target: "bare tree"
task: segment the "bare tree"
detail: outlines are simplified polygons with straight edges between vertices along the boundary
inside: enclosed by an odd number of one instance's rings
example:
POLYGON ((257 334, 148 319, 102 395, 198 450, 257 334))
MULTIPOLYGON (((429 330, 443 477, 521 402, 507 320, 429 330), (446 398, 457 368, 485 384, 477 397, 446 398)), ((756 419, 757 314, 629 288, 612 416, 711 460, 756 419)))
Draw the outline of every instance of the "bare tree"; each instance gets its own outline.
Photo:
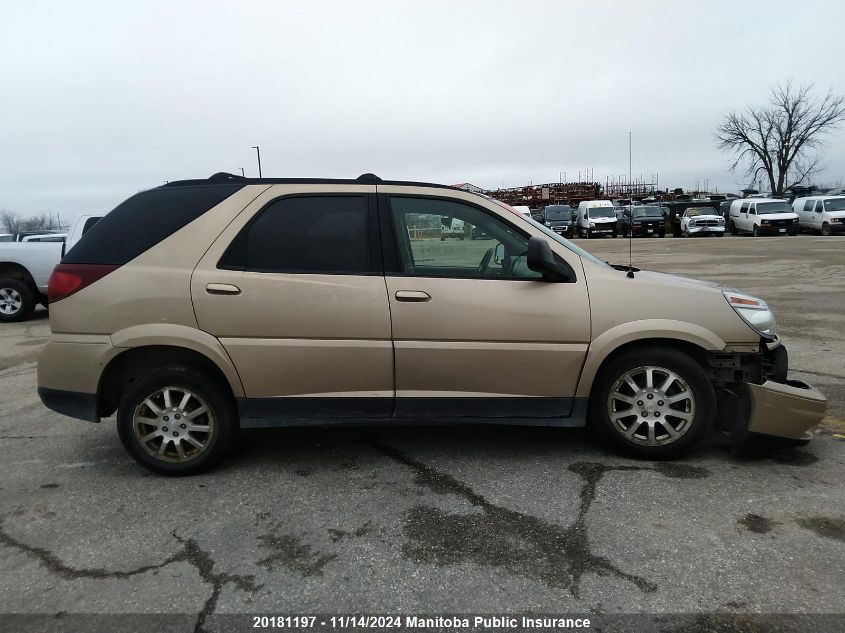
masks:
POLYGON ((19 231, 20 222, 16 213, 6 209, 2 209, 0 212, 0 226, 5 232, 13 234, 19 231))
POLYGON ((767 177, 773 194, 782 196, 785 189, 808 182, 810 177, 822 168, 822 156, 820 150, 824 142, 824 137, 845 121, 845 97, 829 92, 821 97, 813 96, 813 83, 796 86, 791 82, 771 88, 768 105, 762 106, 749 106, 743 111, 732 111, 724 116, 716 131, 716 137, 719 148, 734 155, 734 161, 731 166, 732 172, 744 164, 746 174, 753 183, 761 173, 767 177))

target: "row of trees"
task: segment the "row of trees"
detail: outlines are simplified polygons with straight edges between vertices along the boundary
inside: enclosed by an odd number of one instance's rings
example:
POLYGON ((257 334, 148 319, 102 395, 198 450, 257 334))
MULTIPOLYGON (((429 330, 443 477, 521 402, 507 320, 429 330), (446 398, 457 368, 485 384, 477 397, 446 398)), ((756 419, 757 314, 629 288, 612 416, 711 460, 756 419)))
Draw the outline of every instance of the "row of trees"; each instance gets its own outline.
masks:
POLYGON ((812 176, 824 169, 822 150, 826 139, 845 119, 845 97, 831 93, 817 94, 812 84, 797 85, 789 82, 772 87, 767 104, 751 106, 725 114, 715 132, 718 148, 732 155, 731 171, 742 170, 751 183, 764 179, 768 180, 770 191, 776 195, 783 195, 785 190, 798 186, 808 185, 812 176))
POLYGON ((50 230, 61 231, 66 230, 67 226, 62 224, 61 220, 58 214, 54 214, 43 212, 29 217, 23 218, 16 213, 2 208, 0 211, 0 232, 15 234, 23 231, 40 230, 50 230))

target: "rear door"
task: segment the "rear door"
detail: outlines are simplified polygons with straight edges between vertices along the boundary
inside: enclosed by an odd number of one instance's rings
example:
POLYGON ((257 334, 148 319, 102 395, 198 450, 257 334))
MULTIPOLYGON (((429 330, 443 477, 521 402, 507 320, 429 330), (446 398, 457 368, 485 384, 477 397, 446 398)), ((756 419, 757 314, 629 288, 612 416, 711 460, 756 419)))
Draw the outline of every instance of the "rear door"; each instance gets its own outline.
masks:
POLYGON ((572 411, 576 386, 590 338, 590 316, 586 285, 579 256, 567 251, 564 257, 579 277, 575 283, 545 283, 526 264, 528 233, 512 222, 486 208, 467 193, 450 197, 437 190, 379 185, 380 198, 387 283, 392 318, 395 356, 397 417, 568 417, 572 411), (440 241, 442 218, 456 218, 473 227, 472 234, 482 237, 460 241, 440 241))
POLYGON ((391 332, 388 301, 382 269, 374 185, 275 185, 252 203, 229 225, 198 265, 192 279, 192 294, 199 326, 219 338, 235 364, 242 381, 251 425, 268 425, 295 418, 326 417, 387 417, 392 413, 394 395, 391 332))

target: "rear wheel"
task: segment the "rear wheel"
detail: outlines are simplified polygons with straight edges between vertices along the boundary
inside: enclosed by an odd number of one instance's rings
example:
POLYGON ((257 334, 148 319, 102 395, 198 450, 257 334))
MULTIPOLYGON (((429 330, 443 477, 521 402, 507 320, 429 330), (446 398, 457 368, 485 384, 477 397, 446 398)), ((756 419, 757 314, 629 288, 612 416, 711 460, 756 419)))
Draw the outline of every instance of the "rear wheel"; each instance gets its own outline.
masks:
POLYGON ((202 370, 191 366, 172 365, 159 368, 138 378, 125 391, 118 406, 117 423, 120 438, 126 449, 139 464, 156 473, 166 475, 186 475, 198 473, 210 467, 224 455, 234 435, 237 423, 235 408, 227 389, 217 378, 202 370))
POLYGON ((738 230, 735 224, 736 223, 730 222, 730 230, 731 234, 735 236, 738 234, 738 230))
POLYGON ((630 351, 613 360, 602 370, 593 387, 590 402, 590 425, 598 435, 624 452, 636 457, 650 459, 674 458, 692 449, 707 437, 714 423, 716 408, 716 399, 713 387, 702 367, 690 355, 678 350, 649 347, 630 351))
POLYGON ((822 236, 830 236, 832 232, 829 223, 825 222, 822 227, 821 232, 822 236))
POLYGON ((0 322, 16 322, 28 319, 33 313, 35 306, 35 296, 29 285, 18 279, 1 279, 0 284, 0 322))

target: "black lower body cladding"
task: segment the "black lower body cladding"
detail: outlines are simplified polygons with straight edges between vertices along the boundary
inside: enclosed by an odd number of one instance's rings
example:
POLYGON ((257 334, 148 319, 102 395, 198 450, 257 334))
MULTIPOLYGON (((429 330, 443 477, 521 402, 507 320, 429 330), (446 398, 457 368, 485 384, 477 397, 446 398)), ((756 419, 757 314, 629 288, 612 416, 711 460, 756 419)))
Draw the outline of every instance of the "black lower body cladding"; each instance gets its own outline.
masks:
POLYGON ((50 409, 54 411, 72 418, 92 422, 99 422, 100 420, 97 410, 97 395, 85 393, 38 387, 38 394, 43 404, 50 409))

